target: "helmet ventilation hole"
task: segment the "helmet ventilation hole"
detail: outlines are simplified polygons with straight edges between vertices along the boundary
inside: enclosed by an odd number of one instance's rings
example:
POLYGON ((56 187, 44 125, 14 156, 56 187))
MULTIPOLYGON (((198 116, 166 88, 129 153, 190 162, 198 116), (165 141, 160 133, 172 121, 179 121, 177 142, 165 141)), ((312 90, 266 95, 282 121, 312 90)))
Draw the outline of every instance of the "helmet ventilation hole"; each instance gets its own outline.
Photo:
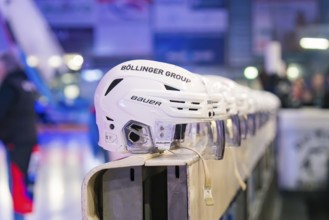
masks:
POLYGON ((115 121, 113 119, 107 116, 106 115, 106 119, 109 121, 115 121))
POLYGON ((105 96, 109 94, 112 89, 120 83, 123 79, 117 79, 113 80, 111 84, 109 86, 105 93, 105 96))
POLYGON ((166 89, 166 90, 179 91, 180 91, 180 90, 170 86, 166 85, 164 85, 166 89))

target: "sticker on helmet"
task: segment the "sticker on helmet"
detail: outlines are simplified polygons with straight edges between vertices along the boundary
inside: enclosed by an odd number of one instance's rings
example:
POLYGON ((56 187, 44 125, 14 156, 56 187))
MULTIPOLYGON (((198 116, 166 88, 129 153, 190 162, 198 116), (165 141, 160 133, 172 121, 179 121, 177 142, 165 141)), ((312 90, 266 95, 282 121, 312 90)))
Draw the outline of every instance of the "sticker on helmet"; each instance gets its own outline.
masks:
POLYGON ((116 143, 117 141, 117 136, 116 135, 111 133, 105 132, 105 142, 108 143, 116 143))
POLYGON ((162 103, 158 101, 142 97, 136 96, 133 95, 131 98, 131 100, 139 101, 140 102, 147 103, 153 105, 161 106, 162 103))
POLYGON ((172 78, 182 81, 186 83, 190 83, 191 81, 191 79, 187 78, 187 77, 180 74, 174 73, 175 72, 166 71, 162 69, 152 67, 133 65, 129 64, 127 65, 123 65, 121 66, 121 70, 125 70, 140 71, 145 72, 162 75, 172 78))

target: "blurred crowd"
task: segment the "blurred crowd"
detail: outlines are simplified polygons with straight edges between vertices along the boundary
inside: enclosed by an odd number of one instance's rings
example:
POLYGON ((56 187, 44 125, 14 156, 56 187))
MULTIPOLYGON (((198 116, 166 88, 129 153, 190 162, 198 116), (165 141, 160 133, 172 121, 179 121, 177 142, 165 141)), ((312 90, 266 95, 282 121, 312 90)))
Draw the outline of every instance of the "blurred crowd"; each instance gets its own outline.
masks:
POLYGON ((329 70, 324 74, 319 72, 312 74, 310 78, 299 77, 293 80, 288 80, 287 75, 269 74, 263 71, 260 75, 260 80, 264 90, 270 91, 275 94, 280 98, 281 102, 282 108, 291 108, 310 107, 325 108, 329 108, 329 70))

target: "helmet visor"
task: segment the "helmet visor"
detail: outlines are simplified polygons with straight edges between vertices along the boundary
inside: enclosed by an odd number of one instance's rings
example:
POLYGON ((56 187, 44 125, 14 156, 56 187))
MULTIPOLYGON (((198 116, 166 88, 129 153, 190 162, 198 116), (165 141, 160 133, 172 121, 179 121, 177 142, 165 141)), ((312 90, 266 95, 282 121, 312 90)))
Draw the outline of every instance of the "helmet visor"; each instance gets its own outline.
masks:
POLYGON ((225 129, 224 122, 220 120, 215 120, 211 121, 192 123, 187 123, 177 124, 169 122, 157 122, 156 126, 155 137, 154 139, 156 147, 163 150, 175 148, 184 147, 192 148, 196 150, 201 153, 203 153, 206 159, 216 159, 218 160, 223 158, 225 146, 225 129))
POLYGON ((254 136, 256 132, 257 127, 256 122, 256 114, 248 114, 247 118, 248 126, 248 131, 249 135, 254 136))
POLYGON ((248 130, 248 120, 247 115, 240 115, 239 118, 240 127, 241 137, 242 139, 246 139, 247 138, 248 130))

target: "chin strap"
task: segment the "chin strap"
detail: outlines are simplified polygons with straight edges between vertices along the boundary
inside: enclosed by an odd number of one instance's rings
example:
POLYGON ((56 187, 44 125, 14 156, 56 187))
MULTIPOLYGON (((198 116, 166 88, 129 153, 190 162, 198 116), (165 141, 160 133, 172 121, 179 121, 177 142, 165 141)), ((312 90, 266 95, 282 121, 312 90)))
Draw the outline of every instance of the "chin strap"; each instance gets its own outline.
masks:
POLYGON ((202 162, 204 170, 205 177, 204 188, 204 199, 207 206, 212 206, 214 205, 214 201, 212 193, 212 181, 207 164, 206 164, 205 160, 201 154, 196 150, 189 147, 182 147, 182 146, 179 148, 183 148, 192 151, 197 154, 200 158, 202 162))
POLYGON ((234 168, 234 172, 235 176, 238 181, 239 184, 243 191, 245 191, 247 186, 246 187, 246 183, 244 182, 238 169, 236 157, 235 150, 233 148, 229 148, 231 151, 232 155, 232 159, 234 168))
POLYGON ((226 119, 226 125, 229 137, 231 138, 229 139, 233 139, 234 135, 233 128, 233 123, 231 118, 227 118, 229 119, 226 119))

